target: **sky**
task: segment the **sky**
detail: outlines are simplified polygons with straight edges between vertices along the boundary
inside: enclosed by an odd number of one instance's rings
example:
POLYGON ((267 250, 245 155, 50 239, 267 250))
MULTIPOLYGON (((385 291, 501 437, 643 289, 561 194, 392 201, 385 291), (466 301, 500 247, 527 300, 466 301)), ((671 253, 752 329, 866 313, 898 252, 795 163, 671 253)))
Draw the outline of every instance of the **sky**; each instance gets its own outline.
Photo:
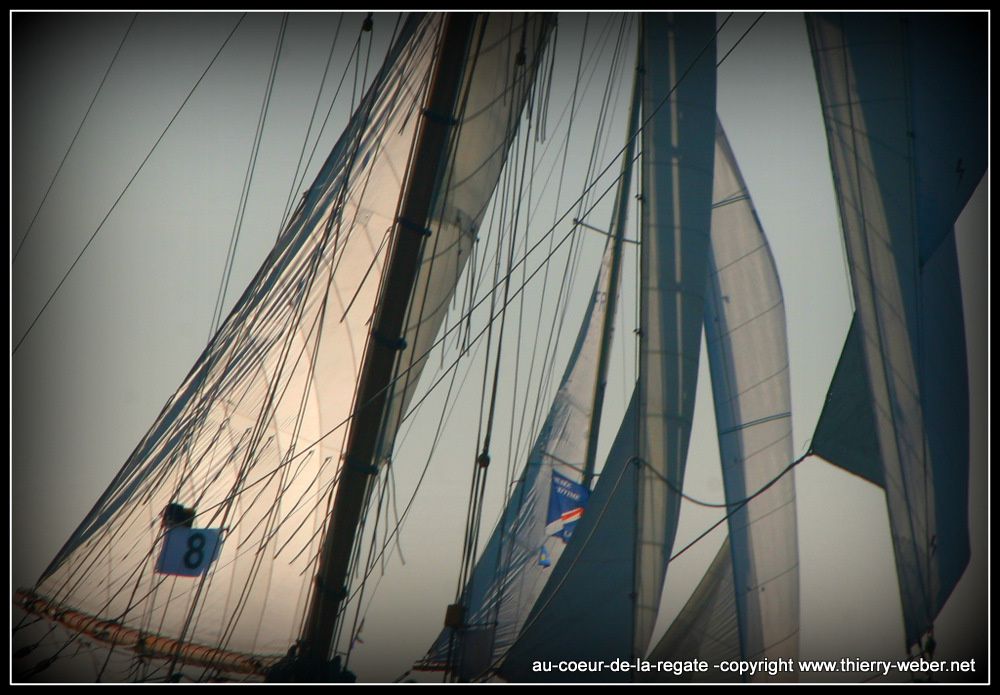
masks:
MULTIPOLYGON (((206 342, 280 17, 250 13, 154 151, 12 360, 12 588, 31 584, 91 507, 189 369, 206 342)), ((33 217, 132 18, 131 13, 16 15, 12 19, 12 233, 16 249, 32 225, 13 265, 12 341, 16 344, 121 192, 238 19, 236 13, 140 15, 33 225, 33 217)), ((767 13, 719 68, 718 111, 771 244, 786 298, 795 454, 805 451, 851 320, 851 300, 815 81, 801 14, 767 13)), ((903 652, 902 623, 883 494, 873 486, 812 457, 797 468, 802 657, 899 658, 903 652)), ((365 623, 365 643, 352 654, 352 666, 364 680, 392 680, 433 641, 454 592, 473 444, 460 437, 471 422, 459 411, 401 536, 404 565, 393 557, 365 623)), ((242 288, 274 242, 339 14, 291 15, 233 274, 232 287, 242 288)), ((935 630, 941 658, 968 658, 985 639, 986 565, 985 388, 986 332, 986 187, 982 183, 958 228, 972 391, 971 563, 935 630)), ((721 500, 721 479, 706 362, 704 354, 685 491, 698 499, 721 500)), ((720 529, 670 567, 654 643, 687 598, 721 541, 720 529)), ((634 373, 627 359, 634 300, 625 289, 620 310, 618 351, 613 359, 601 452, 607 449, 634 373)), ((581 315, 602 243, 596 234, 581 245, 580 277, 566 326, 581 315)), ((314 171, 347 121, 354 75, 352 68, 310 168, 314 171)), ((327 104, 363 16, 344 18, 322 103, 327 104)), ((676 547, 684 545, 717 519, 717 512, 684 506, 676 547)), ((758 15, 738 13, 719 33, 719 56, 735 43, 758 15)), ((581 14, 562 18, 560 51, 575 56, 584 21, 581 14)), ((369 71, 375 69, 396 18, 378 15, 369 71)), ((502 475, 492 480, 484 516, 491 529, 502 500, 502 475)), ((400 495, 406 498, 416 483, 416 466, 398 466, 400 495)), ((599 158, 602 167, 622 145, 610 135, 599 158)), ((614 18, 599 14, 591 17, 588 31, 598 32, 614 18)), ((554 80, 553 102, 566 95, 570 79, 554 80)), ((536 282, 525 294, 528 307, 542 297, 536 282)), ((587 152, 574 152, 573 169, 584 170, 587 152)), ((562 207, 581 190, 568 183, 562 207)), ((624 268, 634 267, 634 252, 628 252, 624 268)), ((624 123, 623 107, 611 125, 624 123)), ((581 132, 593 114, 582 114, 581 132)))

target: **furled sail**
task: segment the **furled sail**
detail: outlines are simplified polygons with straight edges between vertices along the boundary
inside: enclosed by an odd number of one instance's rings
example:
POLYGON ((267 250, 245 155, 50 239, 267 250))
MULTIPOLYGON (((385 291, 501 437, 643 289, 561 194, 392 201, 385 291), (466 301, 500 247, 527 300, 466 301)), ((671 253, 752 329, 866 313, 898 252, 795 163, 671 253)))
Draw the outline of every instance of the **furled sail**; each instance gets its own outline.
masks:
POLYGON ((776 482, 746 504, 734 507, 728 522, 729 562, 716 559, 694 594, 719 605, 689 605, 651 654, 658 659, 689 658, 710 648, 712 656, 732 659, 797 658, 799 607, 798 558, 794 471, 785 472, 793 457, 788 357, 783 295, 771 252, 721 124, 717 125, 710 255, 705 307, 705 328, 726 501, 735 506, 781 476, 776 482), (728 596, 719 588, 726 582, 735 595, 728 596), (719 652, 723 644, 736 648, 726 655, 719 652), (733 612, 732 620, 722 618, 728 606, 733 612), (736 641, 727 630, 738 627, 736 641))
MULTIPOLYGON (((809 15, 807 19, 856 307, 856 327, 866 369, 901 593, 907 645, 915 645, 928 630, 970 558, 967 519, 969 444, 968 391, 964 326, 953 225, 986 168, 986 29, 981 17, 960 13, 941 15, 809 15)), ((830 394, 850 392, 854 385, 834 382, 830 394)), ((830 433, 843 423, 820 422, 830 433)), ((840 436, 854 436, 851 431, 840 428, 840 436)))
MULTIPOLYGON (((207 669, 204 673, 236 672, 258 674, 298 638, 319 549, 342 463, 341 455, 380 282, 419 123, 424 99, 444 19, 440 14, 408 17, 360 106, 257 275, 135 452, 32 590, 17 594, 20 605, 58 620, 72 613, 79 619, 70 628, 100 640, 172 662, 160 676, 187 662, 207 669), (169 509, 180 508, 191 529, 222 529, 219 554, 198 577, 177 577, 155 572, 169 509)), ((464 72, 458 115, 427 227, 429 233, 410 303, 389 414, 383 432, 383 456, 389 454, 399 415, 405 408, 452 295, 505 160, 532 81, 548 21, 532 14, 499 18, 477 17, 470 59, 487 69, 464 72), (523 52, 509 50, 509 41, 519 41, 523 52)))
POLYGON ((539 594, 556 567, 572 535, 548 529, 555 475, 579 485, 581 480, 593 407, 594 386, 612 262, 612 243, 609 239, 583 322, 564 374, 550 410, 502 517, 487 543, 464 594, 467 627, 458 632, 446 627, 416 668, 427 670, 446 669, 450 663, 459 665, 458 674, 462 681, 483 675, 499 660, 516 638, 539 594))

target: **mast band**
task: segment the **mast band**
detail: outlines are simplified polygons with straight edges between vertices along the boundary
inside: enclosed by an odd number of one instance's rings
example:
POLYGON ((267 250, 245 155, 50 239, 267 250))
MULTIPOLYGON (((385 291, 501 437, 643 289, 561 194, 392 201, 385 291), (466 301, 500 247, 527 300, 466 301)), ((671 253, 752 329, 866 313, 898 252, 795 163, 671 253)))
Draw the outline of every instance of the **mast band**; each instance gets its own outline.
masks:
POLYGON ((361 462, 355 457, 351 456, 346 456, 346 464, 352 469, 367 475, 376 475, 378 472, 378 467, 374 465, 365 464, 361 462))
POLYGON ((372 338, 375 342, 383 347, 396 351, 400 351, 406 348, 407 344, 405 339, 401 337, 395 339, 391 339, 376 331, 372 331, 372 338))
POLYGON ((448 126, 454 126, 459 122, 453 117, 438 113, 427 108, 425 108, 422 113, 428 120, 448 126))
POLYGON ((432 233, 431 230, 404 217, 400 216, 397 219, 397 224, 401 227, 409 231, 417 233, 425 237, 430 237, 432 233))

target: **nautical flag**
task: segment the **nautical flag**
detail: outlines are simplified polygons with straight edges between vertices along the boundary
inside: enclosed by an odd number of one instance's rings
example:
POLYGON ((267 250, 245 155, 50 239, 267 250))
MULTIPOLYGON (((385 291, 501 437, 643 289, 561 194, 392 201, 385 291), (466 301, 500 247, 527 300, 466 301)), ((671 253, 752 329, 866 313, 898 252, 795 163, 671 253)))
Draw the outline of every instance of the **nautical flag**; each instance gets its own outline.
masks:
POLYGON ((560 538, 565 542, 569 541, 577 523, 582 516, 589 496, 589 489, 558 473, 553 471, 546 530, 547 536, 555 536, 560 538))
POLYGON ((210 565, 217 557, 221 542, 221 529, 195 528, 178 526, 166 531, 161 552, 156 567, 157 573, 191 577, 199 576, 205 573, 210 565))

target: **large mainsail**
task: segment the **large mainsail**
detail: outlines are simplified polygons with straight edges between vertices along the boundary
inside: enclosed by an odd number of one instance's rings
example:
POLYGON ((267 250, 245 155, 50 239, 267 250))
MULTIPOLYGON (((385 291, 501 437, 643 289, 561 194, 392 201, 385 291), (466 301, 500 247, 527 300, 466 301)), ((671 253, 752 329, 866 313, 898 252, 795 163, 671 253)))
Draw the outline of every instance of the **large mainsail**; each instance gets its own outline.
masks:
MULTIPOLYGON (((969 560, 967 497, 969 453, 968 382, 962 305, 953 225, 986 168, 985 27, 973 15, 811 15, 807 17, 856 309, 855 323, 841 364, 859 350, 863 357, 868 397, 879 461, 878 472, 867 476, 885 487, 908 645, 916 644, 929 629, 969 560)), ((825 410, 814 448, 834 462, 856 472, 870 468, 835 440, 853 436, 841 406, 825 410)), ((839 368, 829 399, 835 402, 865 386, 862 378, 839 368)))
POLYGON ((709 271, 704 320, 726 501, 730 510, 728 540, 683 611, 651 654, 654 659, 706 658, 725 659, 797 658, 799 607, 797 526, 793 471, 784 472, 792 460, 792 423, 784 303, 776 267, 766 238, 724 132, 719 123, 717 133, 709 271), (746 504, 744 500, 772 484, 746 504))
MULTIPOLYGON (((358 109, 266 261, 190 373, 119 474, 31 591, 17 595, 22 606, 47 615, 88 636, 169 661, 167 667, 142 666, 165 677, 180 663, 196 664, 212 672, 260 673, 298 638, 322 537, 337 484, 362 361, 394 229, 404 226, 397 220, 400 192, 411 174, 411 152, 421 118, 447 117, 422 111, 444 21, 442 14, 408 17, 358 109), (205 575, 180 578, 154 572, 169 504, 193 510, 193 527, 222 529, 221 552, 205 575)), ((378 459, 362 464, 376 466, 391 450, 399 413, 404 412, 493 192, 536 70, 548 22, 536 14, 500 17, 476 16, 468 53, 477 70, 464 70, 443 169, 424 228, 399 233, 428 234, 407 309, 378 459)))

